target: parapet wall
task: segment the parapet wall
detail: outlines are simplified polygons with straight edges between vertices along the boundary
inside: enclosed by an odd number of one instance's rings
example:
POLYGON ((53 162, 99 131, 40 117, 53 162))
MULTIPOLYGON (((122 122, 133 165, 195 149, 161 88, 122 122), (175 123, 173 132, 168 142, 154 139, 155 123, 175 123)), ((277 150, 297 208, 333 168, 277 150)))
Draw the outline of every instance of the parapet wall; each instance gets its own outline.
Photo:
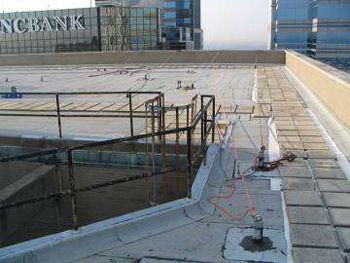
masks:
POLYGON ((293 51, 288 50, 286 53, 286 66, 321 100, 326 104, 326 105, 345 126, 350 127, 350 116, 349 112, 350 108, 350 74, 308 57, 293 51))
POLYGON ((87 64, 93 65, 96 64, 122 64, 145 63, 236 63, 253 64, 257 63, 262 64, 285 64, 285 51, 145 51, 133 52, 125 51, 123 52, 96 52, 64 53, 42 54, 3 55, 0 55, 0 66, 21 66, 44 65, 64 65, 87 64))

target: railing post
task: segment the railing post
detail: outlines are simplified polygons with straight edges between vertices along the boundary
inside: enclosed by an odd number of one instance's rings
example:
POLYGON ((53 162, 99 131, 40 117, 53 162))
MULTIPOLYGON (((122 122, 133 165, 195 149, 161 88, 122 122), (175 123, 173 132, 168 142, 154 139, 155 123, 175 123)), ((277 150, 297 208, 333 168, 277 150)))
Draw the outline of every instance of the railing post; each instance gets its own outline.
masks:
POLYGON ((62 131, 61 122, 60 109, 59 94, 56 94, 56 106, 57 116, 58 124, 59 138, 62 139, 62 131))
POLYGON ((204 122, 203 126, 204 138, 205 142, 206 142, 208 138, 207 139, 208 135, 207 137, 207 131, 208 115, 208 107, 203 113, 204 122))
POLYGON ((189 113, 190 115, 189 110, 189 105, 187 105, 186 108, 186 115, 187 113, 186 120, 186 125, 187 127, 191 124, 190 123, 189 117, 190 119, 189 113))
POLYGON ((130 118, 130 126, 131 136, 134 136, 133 118, 133 114, 132 99, 132 94, 130 93, 128 93, 129 100, 129 104, 130 118))
POLYGON ((192 172, 192 131, 190 127, 188 127, 187 130, 187 153, 188 169, 187 188, 187 194, 188 198, 191 198, 192 194, 191 190, 192 172))
POLYGON ((201 147, 203 146, 204 140, 204 123, 203 116, 204 100, 202 95, 201 97, 201 147))
MULTIPOLYGON (((152 174, 155 174, 156 172, 156 167, 155 169, 156 164, 155 161, 155 134, 154 136, 155 130, 155 115, 154 106, 154 102, 152 102, 152 108, 151 114, 152 120, 151 124, 152 134, 152 174)), ((153 199, 152 206, 156 205, 157 201, 156 188, 157 186, 156 181, 156 176, 152 176, 153 180, 153 199)))
POLYGON ((176 141, 176 146, 175 144, 176 150, 175 148, 176 156, 176 161, 175 168, 177 172, 177 188, 179 192, 180 190, 180 171, 179 173, 180 168, 179 151, 180 151, 179 146, 179 131, 178 133, 179 125, 179 109, 180 108, 176 107, 176 141))
POLYGON ((72 150, 67 150, 68 166, 69 177, 70 189, 71 203, 73 222, 73 227, 76 231, 78 228, 77 204, 76 199, 76 191, 74 178, 73 159, 72 154, 72 150))
POLYGON ((212 118, 212 143, 216 142, 215 141, 215 127, 216 119, 215 121, 216 115, 216 106, 215 97, 213 97, 213 101, 212 104, 213 102, 212 118))

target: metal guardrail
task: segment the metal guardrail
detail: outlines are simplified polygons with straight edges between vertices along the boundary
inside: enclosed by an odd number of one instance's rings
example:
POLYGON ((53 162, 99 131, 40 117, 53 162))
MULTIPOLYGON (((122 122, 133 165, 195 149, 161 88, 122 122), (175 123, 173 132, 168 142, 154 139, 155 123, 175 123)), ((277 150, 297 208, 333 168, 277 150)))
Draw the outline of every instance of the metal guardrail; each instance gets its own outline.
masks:
MULTIPOLYGON (((133 96, 138 95, 155 95, 155 100, 159 106, 163 105, 164 101, 164 94, 160 92, 144 91, 120 91, 110 92, 60 92, 59 93, 53 92, 18 92, 22 97, 29 96, 36 96, 40 97, 45 96, 54 96, 55 98, 56 107, 55 114, 43 114, 37 113, 33 114, 29 113, 1 113, 0 111, 0 116, 17 117, 57 117, 57 122, 59 138, 62 138, 62 118, 129 118, 130 122, 130 133, 132 137, 134 134, 134 118, 145 118, 145 116, 141 113, 134 114, 133 101, 133 96), (127 112, 115 110, 115 114, 77 114, 72 111, 71 110, 72 114, 62 114, 60 99, 65 96, 83 96, 83 95, 87 96, 98 95, 125 95, 128 100, 129 109, 127 112)), ((8 94, 9 93, 4 92, 0 92, 0 96, 8 94)))
MULTIPOLYGON (((176 129, 165 129, 164 122, 164 114, 169 109, 163 105, 164 94, 159 94, 154 98, 146 102, 145 106, 154 105, 150 108, 152 119, 152 132, 143 134, 103 141, 87 143, 72 147, 67 147, 48 150, 15 156, 0 158, 0 163, 28 160, 34 161, 34 158, 40 158, 49 156, 53 159, 57 159, 57 155, 66 153, 69 179, 69 189, 43 196, 28 199, 0 205, 0 212, 11 208, 66 196, 70 196, 72 209, 73 229, 78 229, 77 193, 119 184, 136 180, 153 177, 157 175, 165 175, 166 173, 179 170, 180 164, 176 165, 175 169, 170 170, 163 167, 161 171, 152 170, 152 173, 148 169, 149 162, 146 163, 146 171, 140 175, 136 176, 131 176, 115 180, 84 187, 77 188, 75 182, 74 162, 73 161, 74 151, 90 149, 103 146, 152 138, 154 144, 155 138, 159 138, 159 142, 165 142, 165 135, 176 134, 176 143, 178 146, 179 140, 179 134, 182 133, 186 135, 187 153, 187 195, 191 198, 191 185, 193 181, 193 170, 196 162, 205 159, 206 150, 208 146, 207 142, 211 134, 211 142, 214 143, 215 139, 215 121, 216 113, 215 96, 209 95, 203 95, 200 97, 201 105, 196 115, 192 112, 193 117, 184 128, 179 126, 179 111, 182 106, 174 107, 176 112, 176 129), (200 123, 200 146, 196 152, 192 151, 195 139, 193 135, 200 123), (154 125, 155 117, 163 124, 156 132, 154 125), (156 110, 160 113, 156 116, 156 110), (154 106, 157 102, 157 107, 154 106)), ((186 106, 187 112, 187 120, 190 120, 190 116, 189 108, 194 108, 196 103, 193 102, 186 106)), ((154 147, 153 150, 153 156, 152 163, 154 163, 154 147)), ((176 156, 180 155, 177 151, 176 156)), ((149 154, 147 150, 147 159, 149 154)), ((197 96, 193 98, 196 100, 197 96)))

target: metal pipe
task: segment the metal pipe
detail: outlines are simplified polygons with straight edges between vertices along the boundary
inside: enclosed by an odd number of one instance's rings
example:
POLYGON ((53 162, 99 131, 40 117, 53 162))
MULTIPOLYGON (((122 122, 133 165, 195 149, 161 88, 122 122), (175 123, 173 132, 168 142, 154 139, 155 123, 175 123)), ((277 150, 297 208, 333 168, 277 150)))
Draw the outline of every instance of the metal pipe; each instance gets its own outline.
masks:
MULTIPOLYGON (((162 93, 163 92, 143 91, 103 91, 99 92, 17 92, 18 94, 25 95, 39 95, 37 96, 46 95, 94 95, 119 95, 124 95, 129 93, 133 94, 137 94, 139 95, 143 94, 148 95, 146 94, 153 95, 161 95, 162 93)), ((8 92, 0 92, 0 95, 4 95, 10 93, 8 92)))
POLYGON ((73 221, 73 227, 76 231, 78 228, 78 214, 77 216, 78 211, 77 211, 76 192, 74 178, 73 159, 72 154, 72 150, 68 150, 67 153, 68 165, 69 179, 70 187, 71 205, 73 221))
MULTIPOLYGON (((89 186, 78 188, 75 189, 75 194, 80 193, 115 185, 129 182, 141 179, 152 177, 163 174, 168 173, 174 171, 170 171, 166 172, 160 172, 156 174, 144 174, 126 177, 106 182, 89 186)), ((20 206, 44 201, 61 197, 69 195, 73 192, 69 189, 67 190, 63 190, 57 193, 52 193, 45 196, 19 201, 0 206, 0 211, 20 206)))
POLYGON ((131 136, 134 136, 133 118, 133 114, 132 99, 132 94, 130 93, 128 93, 129 100, 129 104, 130 118, 130 130, 131 136))
MULTIPOLYGON (((177 188, 179 192, 180 190, 180 176, 179 169, 180 171, 179 156, 179 134, 180 133, 176 132, 176 146, 175 144, 176 150, 176 160, 175 169, 177 172, 177 188)), ((176 112, 176 129, 180 128, 179 127, 179 110, 177 107, 176 112)))
POLYGON ((254 231, 253 236, 253 240, 256 242, 262 242, 263 238, 263 218, 259 215, 257 215, 253 217, 254 223, 253 227, 254 231))
POLYGON ((190 122, 189 119, 189 107, 187 104, 186 109, 186 126, 188 127, 190 122))
POLYGON ((215 141, 215 123, 216 119, 215 121, 216 115, 216 101, 214 96, 213 101, 212 117, 212 143, 216 142, 215 141))
MULTIPOLYGON (((88 114, 82 115, 68 115, 60 114, 60 117, 63 118, 126 118, 130 117, 130 114, 126 115, 86 115, 88 114)), ((57 117, 57 114, 13 114, 4 114, 0 113, 0 116, 4 116, 23 117, 49 117, 47 118, 53 117, 57 117)), ((133 115, 133 118, 140 118, 142 119, 147 117, 144 115, 133 115)), ((128 113, 130 112, 126 112, 124 113, 128 113)))
POLYGON ((188 170, 187 187, 187 194, 188 198, 191 198, 192 193, 191 192, 192 171, 192 144, 192 131, 190 127, 188 128, 187 129, 187 152, 188 170))
POLYGON ((59 138, 62 139, 62 129, 61 122, 60 109, 59 94, 56 94, 56 108, 57 114, 58 126, 59 134, 59 138))
MULTIPOLYGON (((146 169, 150 174, 151 172, 149 170, 149 142, 148 137, 146 137, 146 169)), ((147 177, 147 181, 148 199, 148 203, 150 207, 151 205, 151 190, 150 179, 151 178, 147 177)), ((148 135, 148 111, 146 103, 145 105, 146 115, 146 119, 145 123, 146 129, 145 131, 146 135, 148 135)))
MULTIPOLYGON (((203 115, 202 111, 200 111, 195 118, 192 124, 182 128, 176 129, 167 130, 162 132, 153 132, 150 134, 142 134, 129 137, 118 138, 109 140, 94 142, 84 144, 69 148, 69 149, 74 150, 84 149, 102 146, 119 143, 124 142, 133 141, 143 139, 149 137, 159 136, 161 134, 173 134, 177 132, 184 132, 188 131, 188 128, 193 129, 194 129, 200 120, 202 113, 203 115)), ((14 157, 10 157, 0 158, 0 162, 6 162, 13 159, 23 158, 36 157, 38 153, 34 153, 36 154, 22 155, 14 157)), ((58 151, 62 151, 67 149, 66 147, 64 148, 50 150, 47 152, 58 151)), ((204 108, 204 109, 208 109, 209 105, 209 102, 204 108)), ((187 112, 187 120, 189 123, 188 112, 189 114, 188 109, 187 112)), ((40 155, 45 155, 46 153, 42 154, 40 155)))
MULTIPOLYGON (((152 173, 155 173, 155 135, 154 137, 155 131, 155 114, 153 109, 152 112, 152 132, 153 136, 152 137, 152 173)), ((152 205, 156 205, 156 177, 154 177, 153 180, 153 201, 152 205)), ((154 105, 154 102, 152 102, 152 105, 154 105)), ((159 133, 159 137, 161 134, 162 133, 159 133)))
MULTIPOLYGON (((203 114, 201 117, 201 144, 203 144, 204 140, 204 128, 203 124, 204 126, 203 114)), ((204 101, 202 95, 201 97, 201 112, 203 109, 204 105, 204 101)))

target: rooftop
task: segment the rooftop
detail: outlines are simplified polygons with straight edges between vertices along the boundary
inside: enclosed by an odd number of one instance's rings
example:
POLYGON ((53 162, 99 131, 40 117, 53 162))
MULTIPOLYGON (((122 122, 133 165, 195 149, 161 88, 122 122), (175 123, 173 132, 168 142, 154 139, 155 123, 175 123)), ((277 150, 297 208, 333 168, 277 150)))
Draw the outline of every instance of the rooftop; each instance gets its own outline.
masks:
POLYGON ((116 262, 124 263, 212 262, 347 262, 350 249, 350 208, 348 201, 350 190, 350 119, 347 113, 350 105, 350 75, 324 64, 291 52, 258 52, 149 52, 113 54, 116 64, 104 54, 101 58, 102 64, 94 64, 95 54, 87 54, 80 63, 78 54, 68 58, 70 65, 63 65, 60 55, 37 55, 16 57, 12 65, 8 55, 0 64, 0 92, 7 92, 12 85, 24 97, 13 99, 0 99, 1 143, 0 187, 7 190, 0 194, 1 207, 10 206, 0 214, 4 222, 20 211, 19 201, 28 198, 28 186, 43 194, 41 179, 46 178, 44 185, 54 188, 54 166, 59 165, 64 186, 69 190, 69 163, 63 162, 67 157, 56 149, 65 145, 74 146, 92 142, 96 144, 73 149, 76 189, 110 180, 136 177, 151 166, 146 158, 150 157, 155 163, 152 167, 175 169, 171 174, 122 183, 90 192, 77 192, 78 230, 72 230, 71 192, 60 199, 58 205, 45 202, 41 205, 25 204, 36 213, 22 212, 23 216, 32 215, 25 223, 13 219, 12 223, 2 227, 1 232, 13 225, 17 226, 3 241, 0 256, 1 262, 116 262), (157 92, 164 94, 162 107, 167 111, 159 130, 170 134, 159 140, 153 157, 144 149, 153 146, 146 138, 152 130, 149 114, 153 108, 144 106, 157 96, 157 92), (283 161, 272 171, 260 171, 252 168, 262 144, 267 147, 265 158, 272 162, 291 150, 297 157, 293 162, 283 161), (261 244, 252 241, 255 214, 262 216, 264 224, 264 238, 261 244), (39 150, 53 151, 61 160, 58 164, 23 154, 39 150), (141 136, 141 140, 133 140, 134 145, 117 146, 111 141, 96 149, 105 139, 128 138, 132 135, 141 136), (208 136, 206 153, 198 155, 199 164, 192 166, 191 154, 203 146, 203 134, 208 136), (211 143, 213 104, 205 95, 215 95, 215 141, 211 143), (170 133, 172 129, 187 127, 198 120, 192 132, 170 133), (60 93, 61 140, 58 126, 56 93, 60 93), (36 179, 31 184, 18 182, 28 177, 26 170, 36 179), (16 173, 19 179, 9 182, 6 178, 6 173, 16 173), (189 186, 187 179, 189 167, 193 168, 193 179, 189 186), (120 94, 87 94, 83 92, 127 92, 120 94), (36 64, 27 67, 28 56, 36 64), (149 188, 150 181, 154 183, 154 196, 149 188), (182 106, 177 119, 174 109, 182 106), (149 92, 140 94, 130 92, 149 92), (18 243, 22 239, 28 242, 18 243))

